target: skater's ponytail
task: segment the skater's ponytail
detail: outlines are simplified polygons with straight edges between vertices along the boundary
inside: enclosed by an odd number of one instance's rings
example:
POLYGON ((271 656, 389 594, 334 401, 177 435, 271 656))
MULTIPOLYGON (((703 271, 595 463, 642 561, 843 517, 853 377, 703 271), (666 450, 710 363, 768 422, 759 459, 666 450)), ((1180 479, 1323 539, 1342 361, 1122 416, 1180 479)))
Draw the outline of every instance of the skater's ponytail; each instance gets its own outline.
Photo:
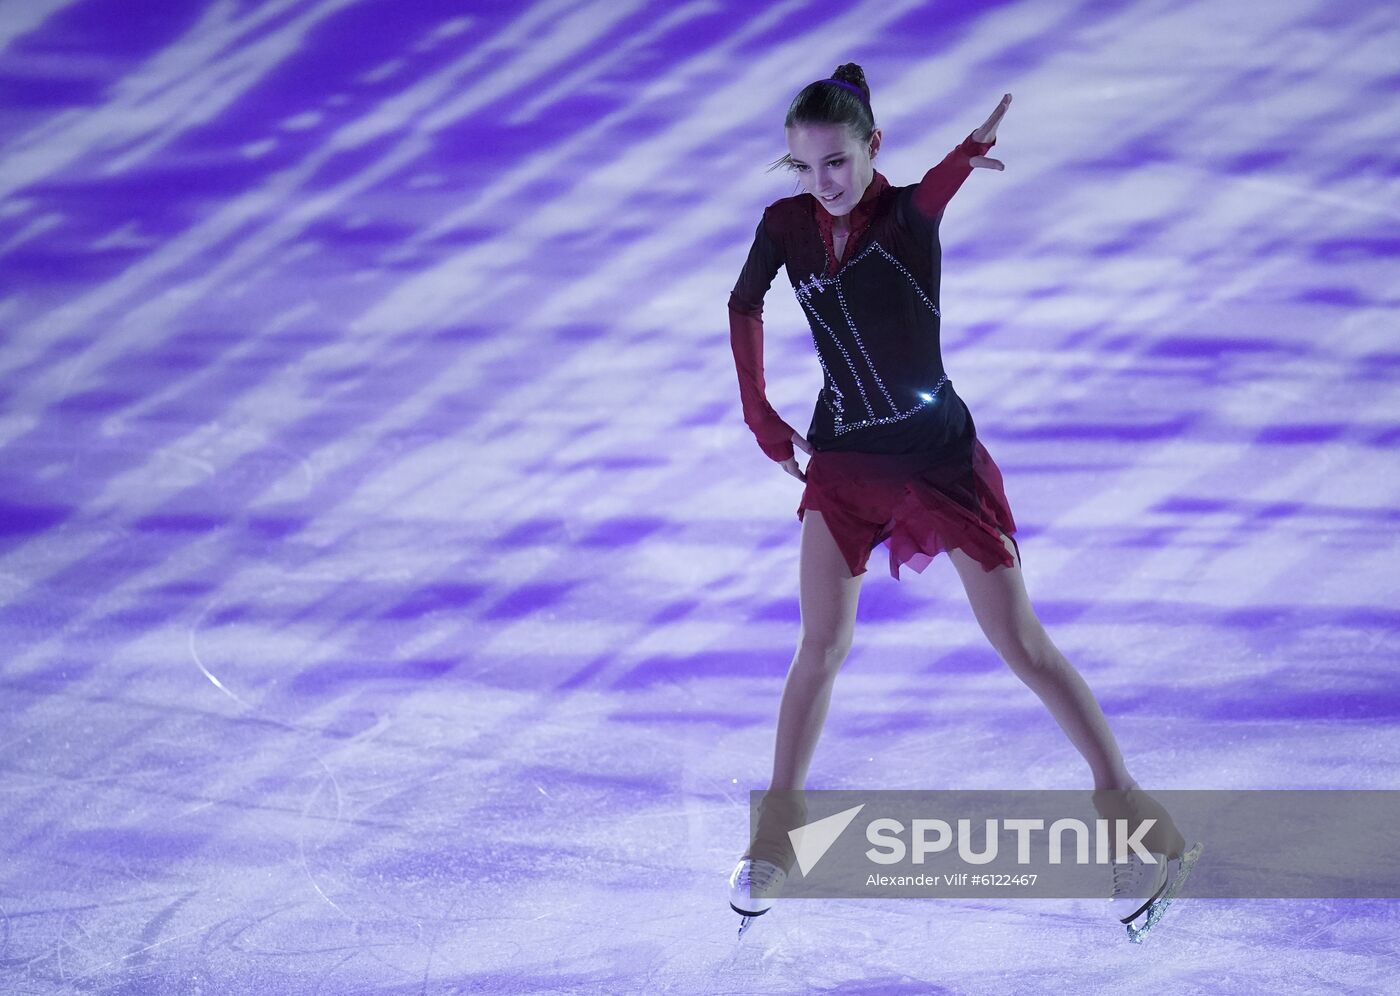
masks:
MULTIPOLYGON (((803 124, 843 125, 862 142, 869 142, 875 130, 875 124, 870 102, 870 93, 862 67, 852 62, 838 66, 830 78, 812 82, 802 89, 790 104, 784 123, 785 128, 803 124)), ((785 155, 770 166, 769 170, 781 167, 795 168, 790 155, 785 155)))

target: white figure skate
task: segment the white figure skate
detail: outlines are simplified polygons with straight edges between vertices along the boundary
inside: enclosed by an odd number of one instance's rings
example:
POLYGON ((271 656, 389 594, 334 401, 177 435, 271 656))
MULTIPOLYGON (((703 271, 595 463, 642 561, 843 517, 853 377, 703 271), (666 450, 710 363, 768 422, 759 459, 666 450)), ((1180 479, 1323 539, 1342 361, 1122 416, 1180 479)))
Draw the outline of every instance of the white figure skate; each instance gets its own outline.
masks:
POLYGON ((785 869, 770 861, 745 857, 738 862, 729 879, 729 900, 731 908, 742 916, 738 936, 742 937, 755 918, 768 911, 773 905, 787 876, 785 869))
POLYGON ((1154 852, 1155 864, 1148 864, 1134 854, 1126 861, 1112 864, 1113 880, 1110 908, 1125 926, 1130 942, 1141 944, 1145 936, 1160 920, 1184 886, 1205 845, 1198 841, 1182 854, 1172 858, 1154 852))

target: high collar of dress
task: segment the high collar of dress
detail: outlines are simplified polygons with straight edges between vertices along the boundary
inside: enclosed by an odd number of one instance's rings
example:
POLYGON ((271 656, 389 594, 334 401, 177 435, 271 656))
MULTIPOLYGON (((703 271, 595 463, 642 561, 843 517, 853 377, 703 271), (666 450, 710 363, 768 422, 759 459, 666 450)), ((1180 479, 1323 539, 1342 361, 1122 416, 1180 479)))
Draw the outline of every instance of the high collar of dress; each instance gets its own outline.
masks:
MULTIPOLYGON (((864 227, 875 207, 880 194, 890 186, 886 178, 880 171, 874 171, 872 178, 860 200, 850 213, 849 219, 850 231, 854 232, 864 227)), ((824 234, 830 234, 835 218, 823 207, 816 195, 811 195, 816 219, 824 234)))
POLYGON ((889 187, 887 179, 877 171, 857 204, 849 214, 847 238, 840 253, 836 253, 833 226, 834 219, 825 209, 816 196, 811 194, 816 222, 825 247, 828 263, 826 272, 828 276, 834 275, 852 255, 865 233, 882 192, 889 187))

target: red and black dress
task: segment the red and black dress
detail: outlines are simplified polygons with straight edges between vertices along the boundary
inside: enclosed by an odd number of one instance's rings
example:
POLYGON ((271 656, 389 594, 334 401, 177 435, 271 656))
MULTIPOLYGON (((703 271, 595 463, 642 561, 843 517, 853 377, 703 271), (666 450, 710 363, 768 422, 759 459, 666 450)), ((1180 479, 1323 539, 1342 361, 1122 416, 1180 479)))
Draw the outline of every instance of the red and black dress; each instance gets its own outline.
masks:
POLYGON ((939 294, 942 258, 938 229, 945 206, 971 172, 970 157, 986 154, 994 143, 978 143, 970 136, 915 184, 893 188, 878 170, 853 211, 843 257, 835 258, 831 217, 813 195, 804 193, 776 201, 765 209, 745 265, 729 299, 730 328, 744 417, 766 455, 777 462, 793 457, 792 430, 765 399, 762 303, 780 267, 784 268, 808 320, 824 379, 806 437, 814 452, 806 469, 807 483, 796 513, 800 521, 806 509, 820 510, 854 575, 863 574, 871 551, 888 540, 891 575, 898 580, 900 563, 922 572, 940 551, 959 547, 988 569, 1016 563, 999 536, 1016 531, 999 470, 980 440, 970 411, 954 390, 941 358, 939 294))

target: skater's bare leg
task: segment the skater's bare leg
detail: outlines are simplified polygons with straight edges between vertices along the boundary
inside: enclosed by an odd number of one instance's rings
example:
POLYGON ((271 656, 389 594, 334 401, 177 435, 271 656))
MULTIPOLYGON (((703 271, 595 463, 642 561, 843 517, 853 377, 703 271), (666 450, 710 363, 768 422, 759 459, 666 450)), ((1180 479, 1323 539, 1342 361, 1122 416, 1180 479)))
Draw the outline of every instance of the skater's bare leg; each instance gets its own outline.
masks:
POLYGON ((858 595, 864 575, 853 577, 820 512, 808 509, 804 515, 801 540, 799 577, 801 624, 796 650, 787 674, 780 703, 771 784, 760 803, 756 830, 745 855, 770 861, 788 869, 795 858, 787 832, 807 821, 803 793, 809 768, 826 716, 836 676, 852 645, 858 595))
POLYGON ((853 576, 820 511, 808 509, 804 512, 800 550, 800 603, 801 625, 797 647, 786 677, 779 711, 771 790, 798 790, 804 788, 810 763, 826 717, 836 675, 849 653, 852 644, 859 593, 865 574, 853 576))
POLYGON ((960 548, 949 551, 977 620, 990 643, 1013 671, 1042 701, 1092 770, 1097 802, 1118 809, 1125 805, 1144 816, 1157 817, 1160 826, 1146 836, 1150 846, 1169 854, 1179 854, 1185 843, 1163 807, 1140 789, 1125 766, 1121 751, 1097 700, 1083 678, 1051 640, 1029 602, 1015 545, 1003 532, 1003 544, 1016 561, 1015 566, 999 566, 989 571, 960 548), (1117 791, 1135 789, 1131 795, 1117 791))
MULTIPOLYGON (((961 579, 976 619, 988 640, 1014 673, 1039 697, 1089 765, 1097 789, 1122 789, 1134 784, 1100 706, 1084 679, 1053 643, 1029 602, 1019 561, 1013 566, 998 566, 989 572, 961 548, 948 551, 961 579)), ((1014 543, 1003 533, 1003 543, 1013 557, 1017 557, 1014 543)))

